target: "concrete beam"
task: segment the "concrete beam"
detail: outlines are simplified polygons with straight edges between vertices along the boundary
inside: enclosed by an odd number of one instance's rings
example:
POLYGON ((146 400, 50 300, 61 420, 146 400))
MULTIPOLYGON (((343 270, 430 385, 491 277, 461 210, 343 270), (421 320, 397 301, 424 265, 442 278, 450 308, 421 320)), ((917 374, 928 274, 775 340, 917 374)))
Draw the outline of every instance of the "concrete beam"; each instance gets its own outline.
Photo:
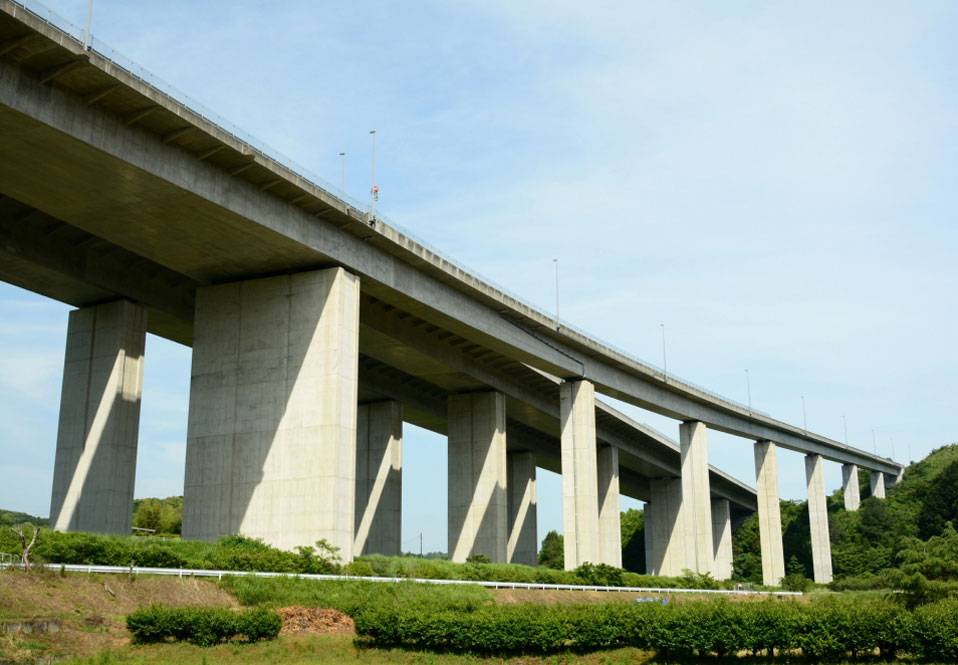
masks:
POLYGON ((711 503, 712 519, 713 549, 715 553, 714 566, 713 565, 715 579, 722 580, 731 579, 733 570, 732 533, 730 507, 729 501, 725 499, 713 499, 711 503))
POLYGON ((690 561, 693 572, 714 574, 713 566, 715 558, 713 547, 711 505, 711 494, 709 488, 708 460, 706 434, 706 426, 700 422, 687 422, 680 425, 680 441, 682 478, 682 508, 687 514, 684 520, 691 531, 687 544, 693 553, 690 561))
POLYGON ((538 545, 537 534, 536 462, 535 452, 523 451, 515 451, 507 453, 508 538, 507 547, 507 562, 536 566, 538 545))
POLYGON ((563 498, 564 552, 565 569, 571 570, 586 562, 599 563, 601 555, 599 548, 599 513, 598 502, 594 387, 589 381, 572 381, 563 383, 560 388, 561 455, 563 498))
POLYGON ((612 446, 601 446, 597 451, 598 528, 599 550, 599 563, 604 563, 618 568, 622 568, 622 554, 620 516, 619 485, 619 450, 612 446))
POLYGON ((757 484, 759 529, 763 577, 763 584, 770 586, 778 586, 785 574, 777 467, 775 443, 767 441, 759 441, 754 444, 754 456, 757 484))
POLYGON ((507 563, 507 505, 506 420, 504 396, 496 391, 448 396, 448 549, 450 560, 461 563, 471 556, 482 553, 496 563, 507 563))
POLYGON ((355 538, 353 551, 355 555, 380 554, 391 556, 401 556, 402 476, 402 452, 403 408, 396 400, 359 405, 357 418, 355 538))
POLYGON ((828 521, 826 492, 824 481, 824 461, 821 455, 806 455, 805 460, 807 485, 808 489, 808 504, 814 576, 814 582, 821 584, 832 582, 832 567, 828 521))
POLYGON ((190 400, 184 496, 183 538, 215 541, 220 536, 237 533, 257 537, 274 546, 288 550, 324 539, 339 549, 344 562, 353 560, 356 473, 359 280, 339 267, 198 289, 190 400))
POLYGON ((129 535, 131 524, 147 317, 145 309, 125 300, 72 311, 69 317, 50 514, 50 522, 55 530, 129 535))
POLYGON ((842 467, 843 485, 844 501, 845 510, 850 512, 859 510, 860 505, 860 496, 858 472, 858 467, 853 464, 844 464, 842 467))
POLYGON ((646 505, 651 508, 651 558, 647 560, 647 569, 650 574, 669 576, 681 576, 685 570, 691 570, 694 565, 694 551, 690 554, 690 544, 686 541, 692 537, 686 521, 687 511, 683 511, 682 483, 681 479, 657 479, 650 482, 651 501, 646 505))

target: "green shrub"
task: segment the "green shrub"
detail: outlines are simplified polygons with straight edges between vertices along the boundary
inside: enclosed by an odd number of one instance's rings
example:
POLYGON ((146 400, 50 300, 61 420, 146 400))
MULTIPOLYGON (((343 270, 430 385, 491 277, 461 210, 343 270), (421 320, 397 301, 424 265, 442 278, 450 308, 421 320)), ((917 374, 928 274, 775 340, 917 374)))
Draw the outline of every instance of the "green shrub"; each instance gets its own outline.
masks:
POLYGON ((809 588, 811 584, 811 581, 801 573, 791 573, 782 578, 781 582, 781 586, 785 591, 806 592, 809 588))
POLYGON ((914 651, 920 656, 930 660, 934 659, 952 661, 958 660, 958 599, 953 598, 920 607, 914 613, 913 636, 914 651))
POLYGON ((252 641, 276 638, 282 627, 282 619, 276 612, 263 608, 236 612, 227 608, 190 607, 182 608, 171 608, 157 605, 146 608, 142 608, 127 616, 126 623, 136 642, 155 642, 169 640, 190 640, 201 646, 209 646, 241 635, 252 641))
POLYGON ((369 562, 356 560, 344 566, 342 572, 346 575, 354 576, 371 577, 378 575, 369 562))

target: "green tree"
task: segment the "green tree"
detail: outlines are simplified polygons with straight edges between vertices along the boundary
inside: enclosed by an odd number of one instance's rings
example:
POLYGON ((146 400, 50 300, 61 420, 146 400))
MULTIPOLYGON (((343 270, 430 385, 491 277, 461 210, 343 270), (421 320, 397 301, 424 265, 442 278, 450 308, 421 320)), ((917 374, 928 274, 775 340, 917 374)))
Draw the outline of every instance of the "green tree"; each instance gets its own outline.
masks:
POLYGON ((620 521, 622 552, 622 569, 643 574, 646 572, 645 543, 644 510, 630 509, 620 514, 620 521))
POLYGON ((559 570, 564 570, 564 545, 563 536, 553 529, 552 531, 548 532, 542 542, 538 557, 538 565, 559 570))
POLYGON ((943 469, 931 482, 922 502, 918 516, 918 530, 920 538, 927 539, 942 532, 947 522, 958 520, 958 459, 943 469))
POLYGON ((946 597, 958 595, 958 535, 951 522, 947 522, 940 536, 934 536, 925 542, 911 537, 899 554, 900 568, 889 571, 888 574, 895 587, 903 591, 902 596, 907 604, 912 607, 940 600, 946 597))

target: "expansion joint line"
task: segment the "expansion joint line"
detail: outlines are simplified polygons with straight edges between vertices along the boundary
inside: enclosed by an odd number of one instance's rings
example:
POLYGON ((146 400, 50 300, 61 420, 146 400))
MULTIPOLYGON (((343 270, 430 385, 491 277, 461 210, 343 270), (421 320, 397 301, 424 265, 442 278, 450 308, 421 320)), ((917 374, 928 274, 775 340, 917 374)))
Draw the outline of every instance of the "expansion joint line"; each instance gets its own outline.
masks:
POLYGON ((581 369, 579 376, 573 378, 576 380, 581 380, 586 378, 585 373, 585 366, 583 362, 565 351, 539 336, 532 330, 520 324, 516 321, 506 316, 503 312, 498 313, 502 319, 524 332, 543 344, 580 365, 581 369))

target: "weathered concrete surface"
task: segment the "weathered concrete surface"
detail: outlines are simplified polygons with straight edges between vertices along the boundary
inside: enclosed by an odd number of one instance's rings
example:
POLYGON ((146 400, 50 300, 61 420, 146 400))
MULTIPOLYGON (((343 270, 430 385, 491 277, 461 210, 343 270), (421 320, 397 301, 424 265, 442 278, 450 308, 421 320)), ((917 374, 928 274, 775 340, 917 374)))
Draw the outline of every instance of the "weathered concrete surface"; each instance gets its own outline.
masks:
POLYGON ((785 573, 777 467, 775 444, 769 441, 759 441, 754 444, 754 456, 757 485, 759 527, 763 577, 763 584, 770 586, 778 586, 785 573))
POLYGON ((359 404, 357 418, 355 538, 354 555, 377 554, 396 556, 401 555, 402 475, 402 449, 403 413, 402 404, 394 401, 359 404))
POLYGON ((455 562, 465 562, 468 557, 479 554, 487 556, 495 563, 507 563, 507 507, 506 417, 504 396, 497 392, 484 392, 450 396, 448 402, 448 549, 450 559, 455 562))
POLYGON ((598 521, 599 517, 598 504, 594 386, 587 380, 564 382, 560 387, 561 461, 563 496, 564 555, 565 569, 571 570, 586 562, 597 563, 600 559, 598 521))
POLYGON ((860 495, 858 471, 857 465, 851 464, 843 464, 842 469, 843 484, 844 504, 846 511, 857 511, 860 506, 860 495))
POLYGON ((884 474, 879 471, 872 471, 870 475, 870 484, 871 496, 882 499, 885 499, 885 481, 884 474))
POLYGON ((652 556, 647 561, 647 569, 650 574, 673 576, 683 575, 683 570, 690 569, 694 563, 687 539, 691 537, 691 531, 683 521, 688 513, 682 509, 683 500, 681 479, 658 479, 651 481, 651 500, 648 505, 651 509, 652 524, 651 535, 652 556))
POLYGON ((50 516, 50 522, 56 530, 129 535, 131 525, 147 315, 144 308, 125 300, 72 311, 69 316, 50 516))
POLYGON ((359 279, 339 268, 206 287, 198 291, 187 441, 183 527, 183 538, 214 540, 223 535, 238 533, 259 538, 285 550, 325 539, 339 549, 344 562, 353 558, 355 495, 359 279))
POLYGON ((682 476, 682 510, 688 512, 683 520, 690 532, 686 539, 686 543, 690 550, 690 569, 701 574, 713 574, 714 557, 712 533, 711 496, 709 485, 708 458, 705 423, 692 421, 680 424, 680 441, 682 476))
POLYGON ((732 546, 732 534, 731 517, 729 501, 724 499, 713 499, 711 503, 713 543, 713 548, 715 555, 713 570, 715 579, 722 580, 731 579, 733 559, 732 546))
POLYGON ((832 565, 828 522, 826 494, 824 480, 824 461, 821 455, 806 455, 805 460, 807 485, 808 489, 808 500, 814 579, 816 583, 825 584, 832 581, 832 565))
POLYGON ((508 539, 507 546, 507 561, 536 567, 538 546, 537 533, 536 462, 536 453, 527 451, 507 452, 508 539))
POLYGON ((618 567, 622 566, 619 488, 619 452, 617 448, 604 445, 597 450, 597 476, 599 535, 599 562, 618 567))

